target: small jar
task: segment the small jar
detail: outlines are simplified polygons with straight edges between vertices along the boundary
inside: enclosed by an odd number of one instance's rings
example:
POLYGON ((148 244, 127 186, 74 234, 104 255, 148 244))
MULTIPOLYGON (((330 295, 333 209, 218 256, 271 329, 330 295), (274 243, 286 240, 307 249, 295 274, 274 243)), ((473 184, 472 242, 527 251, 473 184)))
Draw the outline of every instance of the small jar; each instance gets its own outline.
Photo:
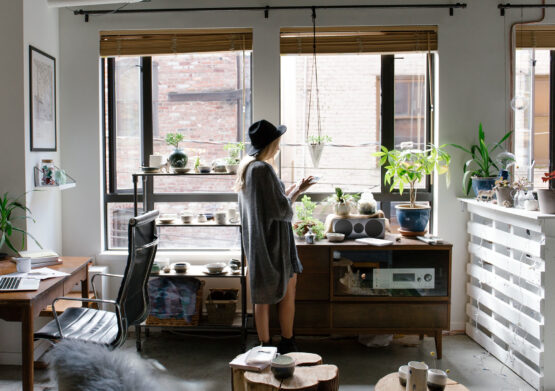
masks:
POLYGON ((312 232, 312 227, 310 227, 309 226, 308 231, 305 235, 305 240, 307 244, 314 244, 316 235, 312 232))
POLYGON ((42 159, 40 165, 40 182, 41 186, 52 186, 56 184, 54 176, 54 171, 55 169, 54 164, 52 159, 42 159))

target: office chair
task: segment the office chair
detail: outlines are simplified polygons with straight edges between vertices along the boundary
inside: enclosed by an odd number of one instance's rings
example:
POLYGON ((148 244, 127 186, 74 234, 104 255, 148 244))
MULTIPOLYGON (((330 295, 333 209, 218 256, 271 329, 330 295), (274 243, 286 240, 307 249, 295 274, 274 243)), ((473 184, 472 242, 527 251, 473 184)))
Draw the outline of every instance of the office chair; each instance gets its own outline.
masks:
POLYGON ((129 253, 124 275, 106 274, 95 274, 91 280, 93 291, 97 298, 93 280, 99 275, 122 278, 121 284, 116 300, 63 297, 56 298, 52 304, 54 319, 34 334, 35 339, 47 339, 53 341, 64 338, 81 340, 105 345, 110 349, 114 349, 122 345, 126 339, 129 326, 140 324, 145 320, 148 314, 148 299, 147 286, 149 274, 156 254, 158 239, 155 220, 160 212, 152 211, 130 219, 129 223, 128 238, 129 253), (58 316, 55 307, 55 303, 60 300, 67 300, 105 304, 112 304, 115 308, 115 312, 85 307, 70 307, 58 316))

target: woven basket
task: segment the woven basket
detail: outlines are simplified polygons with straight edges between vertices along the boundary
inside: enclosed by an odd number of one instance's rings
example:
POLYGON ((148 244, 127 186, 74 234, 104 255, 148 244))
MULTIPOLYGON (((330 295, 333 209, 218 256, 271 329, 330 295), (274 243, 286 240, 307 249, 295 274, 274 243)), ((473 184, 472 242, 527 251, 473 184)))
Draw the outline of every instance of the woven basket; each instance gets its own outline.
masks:
POLYGON ((201 280, 199 287, 196 293, 196 297, 195 312, 191 318, 191 322, 187 322, 187 319, 177 318, 173 318, 161 319, 154 316, 149 315, 146 320, 146 325, 153 326, 197 326, 200 320, 202 305, 203 293, 203 289, 205 282, 201 280))
POLYGON ((232 325, 235 317, 238 299, 232 299, 229 297, 237 297, 237 289, 210 289, 210 293, 207 297, 206 307, 207 313, 207 319, 209 324, 220 325, 232 325), (223 299, 213 300, 212 297, 219 297, 223 299), (224 295, 222 298, 222 292, 224 295))

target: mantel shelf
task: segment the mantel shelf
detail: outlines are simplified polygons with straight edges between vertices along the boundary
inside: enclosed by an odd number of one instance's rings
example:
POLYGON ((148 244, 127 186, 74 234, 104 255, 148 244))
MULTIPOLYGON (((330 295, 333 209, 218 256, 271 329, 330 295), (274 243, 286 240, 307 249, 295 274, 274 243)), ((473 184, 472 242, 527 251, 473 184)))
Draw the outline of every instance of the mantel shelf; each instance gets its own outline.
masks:
POLYGON ((506 214, 523 218, 531 219, 535 220, 548 219, 555 219, 555 214, 545 214, 538 211, 528 211, 523 209, 511 208, 503 207, 493 203, 489 202, 481 201, 471 198, 459 198, 460 203, 465 206, 470 205, 487 209, 497 212, 501 212, 506 214))
POLYGON ((35 186, 35 189, 41 191, 58 191, 65 190, 67 189, 76 187, 76 183, 68 183, 66 184, 61 185, 41 186, 35 186))

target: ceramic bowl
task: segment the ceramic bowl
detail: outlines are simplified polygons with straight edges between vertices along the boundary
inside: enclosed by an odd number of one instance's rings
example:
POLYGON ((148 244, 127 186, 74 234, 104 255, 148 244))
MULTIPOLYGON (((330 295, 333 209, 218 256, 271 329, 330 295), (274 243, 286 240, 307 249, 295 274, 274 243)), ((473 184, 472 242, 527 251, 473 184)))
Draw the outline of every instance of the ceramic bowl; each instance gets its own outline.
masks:
POLYGON ((205 174, 210 173, 211 169, 211 167, 209 166, 199 166, 199 168, 198 168, 200 173, 205 174))
POLYGON ((160 270, 160 265, 158 263, 154 262, 152 265, 151 272, 151 274, 159 274, 161 269, 160 270))
POLYGON ((279 355, 272 360, 271 365, 271 370, 274 375, 277 379, 284 379, 293 376, 295 368, 295 361, 292 357, 284 355, 279 355))
POLYGON ((429 391, 443 391, 446 386, 448 377, 446 372, 442 370, 438 369, 429 369, 427 375, 427 383, 429 391))
POLYGON ((158 172, 160 168, 158 167, 153 167, 141 166, 141 170, 145 173, 154 173, 158 172))
POLYGON ((161 223, 166 224, 171 223, 175 220, 177 216, 174 214, 161 214, 158 219, 161 223))
POLYGON ((223 272, 223 271, 226 266, 226 264, 222 262, 217 262, 219 263, 214 263, 208 264, 205 266, 209 273, 219 273, 223 272))
POLYGON ((226 171, 226 166, 224 165, 214 165, 212 168, 213 171, 217 173, 225 173, 226 171))
POLYGON ((231 165, 226 165, 225 168, 227 173, 234 174, 236 173, 238 168, 238 164, 235 164, 231 165))
POLYGON ((184 167, 173 167, 173 172, 177 174, 182 174, 186 173, 190 171, 190 168, 184 167))
POLYGON ((406 385, 408 374, 408 365, 403 365, 399 367, 398 372, 399 381, 402 387, 406 387, 406 385))
POLYGON ((180 262, 173 264, 173 266, 174 270, 179 273, 185 273, 190 265, 188 262, 180 262))
POLYGON ((340 242, 344 240, 345 236, 345 234, 341 233, 327 233, 326 236, 329 242, 340 242))
POLYGON ((186 224, 192 223, 193 219, 193 215, 189 213, 182 213, 180 217, 181 217, 182 222, 186 224))

